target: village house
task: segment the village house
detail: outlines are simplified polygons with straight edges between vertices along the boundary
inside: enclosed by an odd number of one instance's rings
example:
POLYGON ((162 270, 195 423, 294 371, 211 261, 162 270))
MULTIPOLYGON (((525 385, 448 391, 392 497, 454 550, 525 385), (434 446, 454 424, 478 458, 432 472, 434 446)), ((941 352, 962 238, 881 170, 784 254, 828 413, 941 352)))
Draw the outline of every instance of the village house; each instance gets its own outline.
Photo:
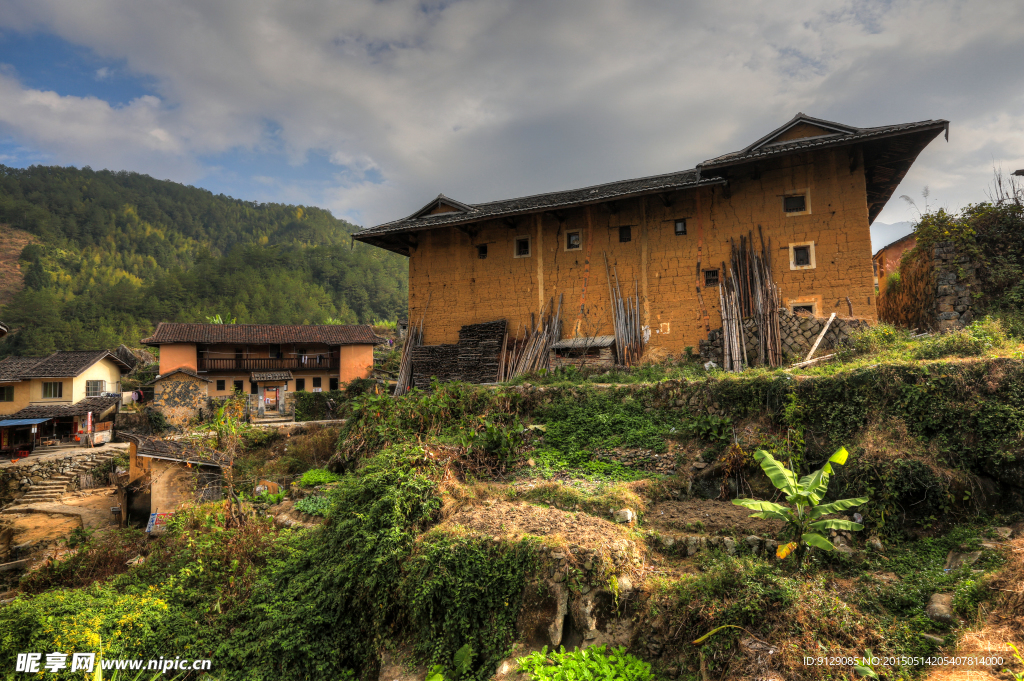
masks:
MULTIPOLYGON (((454 344, 465 326, 504 319, 512 336, 562 299, 559 338, 605 338, 613 335, 613 285, 640 299, 642 323, 650 332, 649 345, 680 355, 723 325, 717 289, 726 276, 732 251, 742 241, 770 244, 771 269, 781 294, 781 304, 793 312, 876 320, 876 299, 869 228, 919 154, 938 135, 949 129, 947 120, 933 120, 869 128, 861 128, 800 115, 740 151, 712 158, 689 170, 569 190, 471 205, 441 195, 408 217, 360 231, 353 238, 409 257, 409 324, 415 328, 422 319, 424 345, 454 344)), ((601 352, 597 342, 590 342, 588 352, 601 352)))
POLYGON ((119 490, 123 523, 139 524, 146 522, 148 531, 154 534, 162 533, 165 520, 182 507, 197 502, 218 500, 222 498, 223 470, 231 466, 231 457, 200 442, 178 441, 147 437, 126 433, 129 443, 129 467, 127 483, 119 490))
POLYGON ((913 249, 916 245, 916 236, 911 233, 879 249, 872 258, 877 294, 881 295, 885 290, 890 275, 898 270, 903 254, 913 249))
POLYGON ((57 352, 45 357, 8 357, 0 362, 0 451, 21 450, 30 451, 37 446, 85 437, 94 443, 109 441, 113 417, 119 402, 121 375, 131 370, 120 358, 106 350, 90 351, 57 352))
POLYGON ((381 341, 367 325, 281 325, 161 323, 151 337, 141 340, 143 344, 159 348, 159 374, 153 382, 155 406, 173 422, 187 420, 207 406, 210 398, 224 398, 238 392, 262 400, 265 410, 271 412, 288 412, 294 392, 338 390, 352 380, 369 377, 373 363, 373 347, 381 341))

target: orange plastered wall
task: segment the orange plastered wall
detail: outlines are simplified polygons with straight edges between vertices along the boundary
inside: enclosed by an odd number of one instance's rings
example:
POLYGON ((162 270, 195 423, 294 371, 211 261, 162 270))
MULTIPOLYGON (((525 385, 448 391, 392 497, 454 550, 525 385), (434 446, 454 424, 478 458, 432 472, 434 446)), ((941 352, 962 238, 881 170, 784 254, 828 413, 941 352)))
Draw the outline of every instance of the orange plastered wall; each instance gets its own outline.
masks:
POLYGON ((348 345, 340 347, 339 384, 344 384, 357 378, 369 378, 373 363, 373 345, 348 345))
MULTIPOLYGON (((793 301, 816 301, 819 314, 839 314, 876 319, 875 300, 863 165, 856 151, 839 150, 802 154, 733 174, 728 187, 710 187, 622 201, 588 207, 577 208, 554 214, 518 216, 511 225, 501 220, 470 226, 470 235, 453 227, 421 232, 409 262, 410 297, 409 319, 412 326, 423 316, 425 344, 455 343, 460 326, 506 318, 513 336, 519 336, 533 314, 562 294, 562 337, 612 334, 608 273, 617 279, 624 296, 641 295, 643 316, 652 329, 651 343, 677 353, 707 336, 697 291, 698 269, 720 268, 730 257, 730 243, 752 232, 759 250, 758 225, 770 243, 774 277, 781 290, 783 306, 793 301), (814 242, 815 269, 790 270, 789 243, 814 242), (806 190, 811 213, 787 216, 783 210, 783 195, 806 190), (514 258, 515 238, 531 237, 531 257, 514 258), (582 249, 565 251, 567 231, 582 231, 582 249), (674 220, 687 219, 687 235, 675 236, 674 220), (619 242, 620 227, 630 227, 630 242, 619 242), (476 246, 487 244, 487 257, 480 260, 476 246)), ((711 329, 721 326, 718 288, 700 286, 711 329)))
POLYGON ((160 346, 160 374, 162 375, 179 368, 186 368, 197 371, 197 357, 196 346, 193 344, 165 344, 160 346))

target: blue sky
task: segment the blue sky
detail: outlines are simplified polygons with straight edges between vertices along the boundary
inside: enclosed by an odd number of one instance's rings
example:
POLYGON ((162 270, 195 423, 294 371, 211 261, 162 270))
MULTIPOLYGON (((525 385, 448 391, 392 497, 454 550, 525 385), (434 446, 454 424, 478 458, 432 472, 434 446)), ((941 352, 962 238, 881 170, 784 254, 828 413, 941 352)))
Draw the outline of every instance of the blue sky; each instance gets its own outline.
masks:
POLYGON ((17 166, 41 163, 135 170, 247 199, 320 205, 359 224, 374 224, 406 215, 440 192, 470 203, 679 170, 749 143, 800 112, 861 127, 942 117, 951 120, 950 142, 934 141, 919 159, 878 221, 891 223, 914 218, 914 209, 895 197, 930 189, 932 205, 952 208, 983 199, 995 167, 1010 173, 1024 164, 1024 3, 1014 0, 969 3, 937 0, 755 2, 574 0, 458 0, 427 5, 417 0, 311 0, 300 5, 284 0, 152 0, 0 0, 0 163, 17 166))

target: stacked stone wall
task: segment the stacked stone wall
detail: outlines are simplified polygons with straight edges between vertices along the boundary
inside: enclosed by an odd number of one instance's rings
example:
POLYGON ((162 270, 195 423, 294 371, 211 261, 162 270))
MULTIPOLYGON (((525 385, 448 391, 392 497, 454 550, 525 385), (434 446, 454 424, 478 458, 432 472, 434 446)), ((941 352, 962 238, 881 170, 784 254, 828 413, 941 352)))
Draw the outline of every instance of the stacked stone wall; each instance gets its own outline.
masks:
POLYGON ((182 428, 200 416, 200 412, 208 405, 208 384, 203 380, 179 373, 167 379, 156 382, 154 386, 154 397, 152 406, 161 412, 171 425, 178 428, 182 428))
POLYGON ((952 242, 941 242, 929 250, 922 250, 904 259, 900 267, 900 279, 896 286, 888 286, 878 300, 879 320, 898 326, 922 331, 947 331, 967 325, 974 319, 972 294, 978 290, 977 263, 961 253, 952 242))
MULTIPOLYGON (((779 313, 780 321, 780 336, 786 361, 797 361, 805 358, 827 322, 827 318, 816 317, 800 314, 793 315, 788 309, 781 309, 779 313)), ((868 326, 870 321, 862 319, 837 317, 833 320, 818 347, 818 354, 828 350, 837 350, 845 345, 852 333, 868 326)), ((708 340, 700 342, 700 354, 703 362, 712 361, 721 366, 723 362, 723 337, 721 328, 710 331, 708 340)), ((760 330, 753 318, 743 320, 743 332, 748 365, 753 366, 759 363, 759 346, 760 330)))

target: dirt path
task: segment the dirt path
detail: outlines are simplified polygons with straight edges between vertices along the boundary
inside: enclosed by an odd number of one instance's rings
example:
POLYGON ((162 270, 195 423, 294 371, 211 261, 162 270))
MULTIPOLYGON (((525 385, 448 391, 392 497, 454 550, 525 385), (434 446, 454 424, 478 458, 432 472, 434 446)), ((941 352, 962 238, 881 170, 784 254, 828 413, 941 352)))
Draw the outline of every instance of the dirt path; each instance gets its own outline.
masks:
POLYGON ((668 501, 659 503, 648 509, 644 522, 651 527, 669 531, 713 534, 722 530, 733 530, 741 534, 768 535, 772 537, 785 526, 781 521, 767 521, 749 517, 752 512, 728 502, 700 499, 692 499, 681 501, 668 501))

